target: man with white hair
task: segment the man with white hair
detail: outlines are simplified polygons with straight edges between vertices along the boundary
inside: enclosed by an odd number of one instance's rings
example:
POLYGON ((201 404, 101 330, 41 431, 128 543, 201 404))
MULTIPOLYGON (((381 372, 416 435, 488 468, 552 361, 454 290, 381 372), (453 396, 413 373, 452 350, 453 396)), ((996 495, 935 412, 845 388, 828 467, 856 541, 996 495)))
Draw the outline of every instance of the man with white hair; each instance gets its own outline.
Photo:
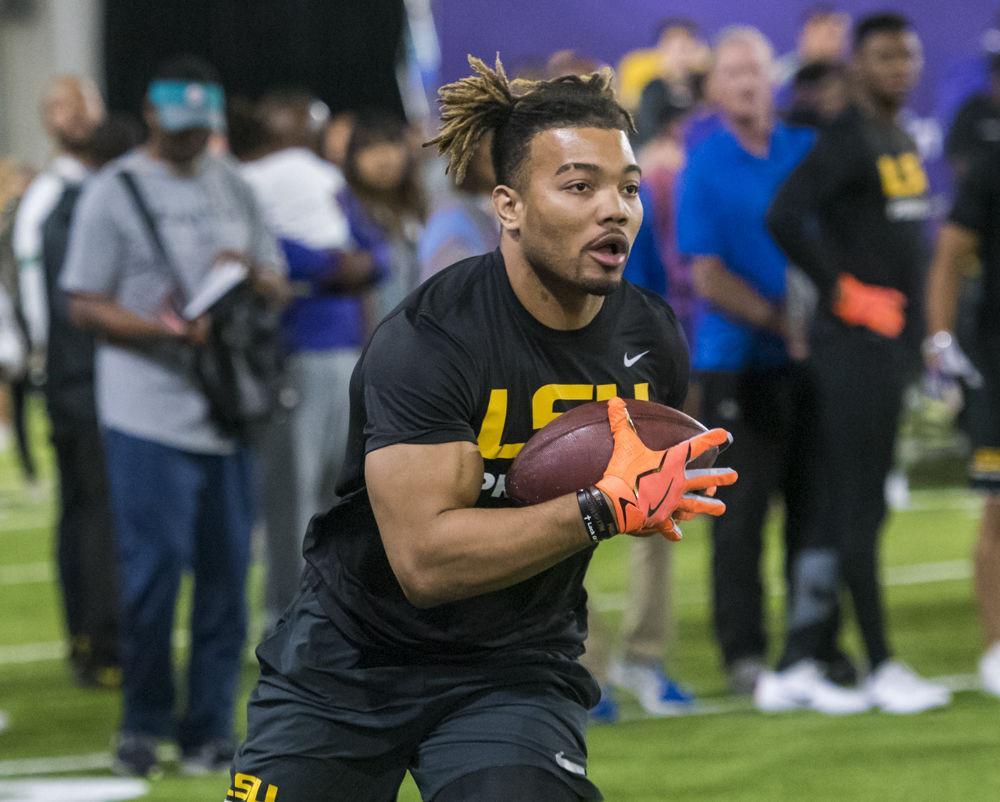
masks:
MULTIPOLYGON (((763 527, 772 494, 781 493, 785 500, 786 566, 790 566, 807 529, 814 456, 811 394, 802 367, 789 355, 801 351, 789 338, 786 314, 786 272, 789 263, 766 229, 765 214, 778 188, 813 145, 812 132, 785 126, 775 118, 773 96, 773 51, 767 39, 753 27, 733 27, 722 31, 715 49, 708 88, 720 111, 721 125, 692 150, 681 180, 678 219, 679 250, 691 257, 694 285, 703 302, 693 324, 692 365, 700 376, 703 393, 701 419, 708 426, 723 425, 734 432, 733 461, 741 470, 740 486, 719 490, 731 512, 724 522, 713 522, 714 625, 730 687, 734 692, 749 693, 765 665, 764 596, 760 572, 763 527)), ((829 661, 841 662, 831 642, 829 661)), ((838 688, 829 683, 830 696, 839 700, 838 688)))

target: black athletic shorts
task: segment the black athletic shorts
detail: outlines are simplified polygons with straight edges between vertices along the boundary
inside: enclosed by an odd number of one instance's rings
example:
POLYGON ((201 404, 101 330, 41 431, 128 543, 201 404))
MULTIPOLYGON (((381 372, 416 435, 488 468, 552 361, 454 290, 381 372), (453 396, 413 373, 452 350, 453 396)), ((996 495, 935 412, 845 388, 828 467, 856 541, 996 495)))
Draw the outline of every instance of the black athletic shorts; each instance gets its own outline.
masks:
POLYGON ((970 464, 970 478, 973 486, 994 492, 1000 492, 1000 357, 1000 337, 980 350, 981 358, 977 361, 984 378, 984 385, 978 389, 968 391, 966 416, 967 426, 973 449, 970 464))
POLYGON ((284 616, 275 633, 258 648, 262 676, 248 703, 248 736, 235 758, 227 802, 390 802, 395 796, 407 769, 413 776, 424 800, 430 800, 449 783, 483 769, 506 766, 528 766, 542 769, 566 784, 580 799, 602 799, 598 789, 586 778, 585 706, 561 691, 558 681, 540 682, 536 673, 525 671, 525 683, 518 683, 516 668, 491 677, 489 668, 446 665, 420 665, 361 667, 361 651, 342 636, 324 612, 313 590, 306 586, 284 616))

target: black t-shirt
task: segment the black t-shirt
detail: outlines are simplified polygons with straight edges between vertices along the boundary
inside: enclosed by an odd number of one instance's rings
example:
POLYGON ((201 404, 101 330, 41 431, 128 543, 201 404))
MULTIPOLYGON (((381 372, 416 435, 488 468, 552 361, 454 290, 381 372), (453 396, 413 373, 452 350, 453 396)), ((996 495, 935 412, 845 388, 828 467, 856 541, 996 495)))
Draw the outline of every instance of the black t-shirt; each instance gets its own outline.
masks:
POLYGON ((962 163, 964 167, 985 151, 1000 150, 1000 108, 989 95, 980 94, 971 97, 962 104, 948 132, 945 143, 945 150, 950 161, 962 163))
POLYGON ((995 352, 1000 345, 1000 149, 979 153, 958 187, 948 221, 976 232, 980 241, 979 253, 982 270, 974 330, 982 353, 993 351, 994 361, 1000 366, 1000 353, 995 352))
POLYGON ((922 286, 928 255, 925 226, 930 213, 929 185, 913 140, 899 125, 878 121, 852 106, 820 134, 813 149, 782 186, 769 211, 768 221, 775 238, 792 262, 813 279, 824 298, 830 299, 840 273, 849 273, 865 283, 897 288, 908 297, 907 315, 909 339, 914 342, 920 334, 922 286))
POLYGON ((398 443, 433 444, 460 441, 476 442, 484 459, 484 478, 477 508, 510 506, 504 488, 505 476, 514 456, 533 433, 570 406, 619 394, 679 406, 685 397, 689 369, 686 343, 672 311, 660 297, 627 283, 607 299, 591 324, 577 331, 554 331, 542 325, 522 307, 511 288, 500 252, 460 261, 422 285, 381 323, 362 355, 351 381, 351 428, 339 495, 346 498, 329 512, 313 520, 306 543, 306 560, 321 577, 319 595, 324 608, 343 635, 360 646, 371 666, 419 663, 495 663, 505 655, 532 653, 577 657, 586 635, 586 598, 582 580, 593 549, 582 551, 534 577, 506 589, 426 609, 415 608, 406 599, 389 565, 364 486, 364 458, 368 452, 398 443))

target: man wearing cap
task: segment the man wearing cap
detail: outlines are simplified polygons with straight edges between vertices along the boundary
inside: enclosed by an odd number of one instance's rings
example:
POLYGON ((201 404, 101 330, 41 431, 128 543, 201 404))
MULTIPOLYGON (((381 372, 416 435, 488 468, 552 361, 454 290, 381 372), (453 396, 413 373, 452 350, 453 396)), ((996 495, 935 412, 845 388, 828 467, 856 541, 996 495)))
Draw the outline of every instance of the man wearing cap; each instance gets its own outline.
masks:
POLYGON ((283 283, 276 243, 267 232, 251 192, 228 163, 205 152, 210 138, 223 124, 223 92, 214 69, 196 58, 180 57, 163 66, 147 89, 145 119, 151 134, 145 146, 112 163, 87 186, 77 209, 62 280, 74 320, 100 336, 96 368, 97 405, 106 447, 110 491, 121 561, 123 713, 114 766, 121 773, 146 776, 157 771, 156 748, 159 739, 177 739, 185 771, 204 772, 228 766, 232 756, 232 712, 246 627, 244 593, 253 513, 249 454, 217 428, 193 372, 194 353, 204 340, 207 319, 185 320, 178 314, 220 261, 242 260, 259 286, 278 292, 283 283), (190 567, 194 575, 189 677, 183 714, 175 721, 171 645, 175 605, 182 571, 190 567))

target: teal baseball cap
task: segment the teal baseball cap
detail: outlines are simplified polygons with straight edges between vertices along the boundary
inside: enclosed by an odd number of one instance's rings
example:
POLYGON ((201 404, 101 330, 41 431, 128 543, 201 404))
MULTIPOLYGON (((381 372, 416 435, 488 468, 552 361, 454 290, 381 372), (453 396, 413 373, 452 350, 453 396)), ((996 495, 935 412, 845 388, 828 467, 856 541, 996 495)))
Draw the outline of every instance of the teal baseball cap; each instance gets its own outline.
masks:
POLYGON ((204 128, 219 131, 225 128, 225 106, 223 89, 220 84, 178 80, 156 80, 150 84, 146 98, 156 110, 160 125, 167 131, 176 132, 196 128, 204 128))

